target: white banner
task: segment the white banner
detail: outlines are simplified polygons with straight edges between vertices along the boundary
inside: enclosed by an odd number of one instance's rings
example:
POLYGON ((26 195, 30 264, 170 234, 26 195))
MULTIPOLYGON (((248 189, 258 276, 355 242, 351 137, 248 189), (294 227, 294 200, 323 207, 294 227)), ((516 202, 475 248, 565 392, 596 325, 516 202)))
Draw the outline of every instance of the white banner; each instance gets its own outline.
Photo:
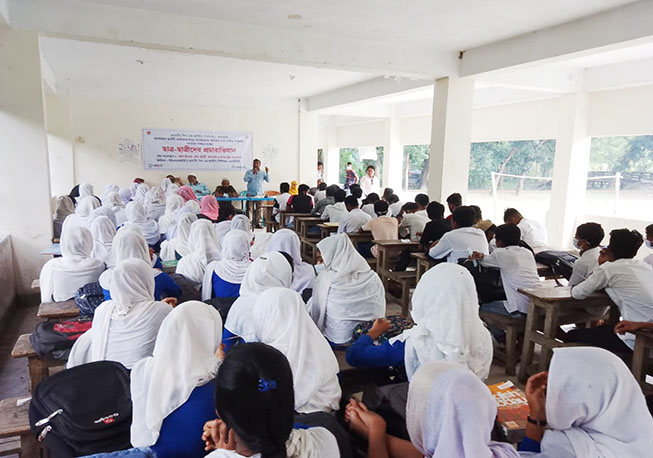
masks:
POLYGON ((223 132, 201 131, 188 131, 168 129, 142 129, 142 140, 143 165, 146 170, 205 170, 240 171, 250 169, 253 158, 253 132, 223 132))

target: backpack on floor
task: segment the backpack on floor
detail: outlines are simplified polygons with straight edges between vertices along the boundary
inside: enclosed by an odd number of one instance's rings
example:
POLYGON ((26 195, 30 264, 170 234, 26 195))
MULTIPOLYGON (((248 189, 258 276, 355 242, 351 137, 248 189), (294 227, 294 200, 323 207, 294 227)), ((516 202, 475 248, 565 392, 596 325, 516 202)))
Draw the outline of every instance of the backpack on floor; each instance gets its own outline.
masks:
POLYGON ((91 328, 92 321, 87 319, 79 319, 77 320, 55 322, 51 321, 38 323, 34 331, 30 337, 30 341, 36 353, 41 357, 63 360, 67 360, 70 351, 76 340, 84 333, 91 328))
POLYGON ((99 361, 78 366, 55 374, 42 381, 34 391, 29 410, 29 420, 32 433, 43 443, 55 458, 64 458, 82 456, 98 453, 111 452, 130 448, 130 431, 132 416, 132 405, 130 395, 130 382, 129 371, 120 363, 109 361, 99 361))
POLYGON ((86 318, 93 318, 95 310, 101 303, 105 301, 104 294, 99 282, 95 282, 93 283, 89 283, 78 289, 74 296, 74 301, 80 311, 80 316, 86 318))
POLYGON ((535 257, 536 262, 538 262, 547 266, 551 269, 554 275, 560 275, 569 280, 573 271, 573 265, 578 258, 578 257, 570 253, 562 251, 547 250, 536 254, 535 257))
POLYGON ((470 260, 461 258, 458 263, 469 270, 474 280, 479 300, 479 304, 502 300, 506 300, 505 291, 503 287, 500 269, 480 266, 480 263, 470 260))

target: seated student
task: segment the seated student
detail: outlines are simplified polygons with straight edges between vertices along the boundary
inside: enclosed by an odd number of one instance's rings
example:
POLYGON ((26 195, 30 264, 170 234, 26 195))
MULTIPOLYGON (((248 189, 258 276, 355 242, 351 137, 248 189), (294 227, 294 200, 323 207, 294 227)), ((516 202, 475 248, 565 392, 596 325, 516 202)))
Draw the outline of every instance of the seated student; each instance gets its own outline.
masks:
POLYGON ((440 239, 443 235, 451 230, 450 222, 444 219, 444 207, 441 203, 433 201, 429 203, 426 209, 427 214, 430 220, 425 226, 420 239, 420 245, 424 251, 428 252, 431 245, 436 241, 440 239))
POLYGON ((220 210, 217 225, 226 221, 230 222, 237 214, 236 210, 230 202, 222 202, 220 205, 220 210))
POLYGON ((196 174, 191 174, 187 176, 189 186, 197 197, 207 196, 211 194, 210 189, 204 184, 198 181, 196 174))
POLYGON ((153 186, 147 193, 145 197, 145 201, 143 205, 146 211, 147 218, 158 222, 159 218, 165 213, 165 205, 166 197, 164 191, 158 186, 153 186))
POLYGON ((388 202, 390 196, 394 194, 394 190, 392 188, 386 187, 383 192, 381 198, 381 200, 388 202))
POLYGON ((326 197, 326 193, 327 185, 325 182, 321 182, 318 186, 315 194, 314 196, 316 206, 318 202, 326 197))
POLYGON ((231 223, 231 230, 238 230, 246 233, 251 238, 252 231, 251 230, 251 224, 250 220, 247 216, 240 214, 233 216, 231 223))
POLYGON ((347 212, 347 210, 344 202, 346 197, 346 194, 344 190, 339 189, 334 192, 334 204, 326 206, 321 214, 321 219, 324 221, 328 221, 334 223, 339 223, 343 219, 347 212))
POLYGON ((337 185, 332 185, 325 188, 325 197, 316 201, 316 203, 311 213, 313 215, 321 215, 326 207, 335 203, 334 195, 338 189, 339 189, 337 185))
POLYGON ((347 234, 337 234, 319 241, 317 247, 324 261, 324 268, 317 277, 312 296, 307 305, 312 318, 329 341, 337 345, 350 343, 353 331, 358 324, 385 316, 386 307, 385 292, 379 276, 371 270, 370 266, 356 250, 347 234))
POLYGON ((125 211, 125 207, 118 193, 113 191, 108 193, 105 199, 103 199, 102 206, 108 208, 112 210, 115 216, 116 220, 116 227, 123 225, 127 220, 125 211))
POLYGON ((118 185, 112 184, 106 184, 104 188, 104 191, 101 197, 102 206, 107 199, 108 201, 108 195, 112 192, 114 192, 118 193, 120 189, 118 185))
MULTIPOLYGON (((653 268, 642 261, 633 259, 643 242, 643 238, 639 232, 626 229, 611 230, 609 246, 603 249, 599 258, 599 265, 586 280, 572 288, 571 294, 574 299, 584 299, 594 292, 603 289, 618 307, 624 320, 643 322, 653 322, 653 268)), ((600 347, 622 355, 631 355, 636 336, 627 332, 622 338, 615 335, 610 324, 592 328, 571 330, 566 335, 565 342, 581 342, 600 347)))
MULTIPOLYGON (((645 244, 647 248, 652 249, 653 249, 653 224, 647 226, 645 230, 646 232, 646 237, 645 244)), ((642 260, 648 264, 653 266, 653 254, 650 254, 642 260)))
MULTIPOLYGON (((154 301, 154 278, 149 264, 141 259, 128 259, 118 263, 113 271, 112 289, 113 299, 104 302, 95 310, 92 328, 77 339, 71 350, 67 365, 68 368, 95 361, 107 360, 119 362, 129 369, 141 359, 152 355, 158 331, 163 319, 173 310, 169 303, 154 301)), ((171 303, 176 305, 176 299, 171 303)))
POLYGON ((101 207, 99 202, 94 196, 89 196, 78 199, 74 214, 68 215, 64 220, 62 225, 61 232, 65 232, 68 227, 84 227, 90 231, 92 219, 92 213, 95 209, 101 207))
POLYGON ((290 184, 286 182, 282 182, 280 185, 280 194, 274 197, 274 203, 273 216, 278 223, 280 220, 279 211, 287 211, 287 203, 291 196, 289 192, 290 188, 290 184))
MULTIPOLYGON (((491 220, 483 220, 478 222, 473 226, 481 230, 485 233, 490 249, 491 254, 495 248, 496 250, 496 244, 495 235, 497 227, 491 220)), ((520 243, 520 246, 524 245, 520 243)))
POLYGON ((208 220, 212 223, 217 223, 219 220, 220 205, 219 204, 215 197, 211 195, 203 196, 200 202, 200 214, 197 215, 198 219, 204 219, 208 220))
MULTIPOLYGON (((191 229, 188 241, 189 252, 179 260, 176 270, 176 273, 181 275, 197 285, 198 290, 202 283, 207 266, 211 262, 216 261, 220 259, 220 252, 215 232, 211 223, 207 220, 197 220, 191 225, 191 229)), ((215 199, 211 196, 204 196, 210 198, 215 199)))
POLYGON ((480 207, 476 205, 470 205, 471 208, 473 208, 476 214, 475 225, 479 223, 483 220, 482 211, 480 207))
POLYGON ((64 301, 73 298, 77 290, 87 284, 97 282, 100 275, 105 269, 104 262, 91 257, 93 246, 93 238, 90 230, 83 227, 73 226, 66 229, 62 234, 60 242, 62 256, 52 259, 45 263, 41 270, 39 278, 41 297, 41 302, 64 301))
POLYGON ((292 369, 295 395, 295 411, 301 414, 321 411, 329 413, 338 409, 342 393, 338 380, 339 365, 333 351, 307 312, 304 302, 298 293, 289 289, 277 287, 269 289, 257 299, 253 309, 253 319, 257 341, 274 347, 285 355, 292 369))
POLYGON ((480 457, 505 458, 518 458, 522 456, 509 444, 490 440, 497 415, 497 403, 488 388, 466 368, 458 364, 436 361, 432 361, 420 367, 409 384, 405 416, 410 441, 386 434, 386 422, 376 413, 370 410, 362 403, 352 399, 346 409, 345 420, 357 434, 368 438, 369 444, 368 452, 370 457, 435 458, 476 458, 480 457))
POLYGON ((474 252, 470 258, 478 260, 481 266, 499 268, 503 286, 506 296, 506 301, 497 301, 481 304, 480 310, 504 315, 517 316, 525 316, 528 312, 529 299, 518 291, 519 289, 538 288, 540 284, 536 263, 532 252, 526 248, 519 246, 520 238, 520 230, 515 224, 505 224, 497 227, 495 234, 497 248, 490 254, 474 252))
POLYGON ((404 203, 400 201, 399 197, 395 194, 393 194, 388 197, 387 201, 389 205, 389 210, 391 214, 390 216, 397 217, 401 214, 402 206, 403 208, 404 203))
POLYGON ((249 343, 235 347, 225 358, 217 375, 214 399, 216 412, 220 419, 207 423, 202 437, 206 442, 206 451, 214 450, 206 458, 282 457, 287 458, 340 458, 336 437, 324 427, 313 427, 306 429, 293 429, 295 397, 292 370, 285 356, 273 347, 259 343, 249 343))
POLYGON ((177 226, 177 211, 184 206, 184 201, 182 197, 176 194, 166 197, 166 202, 165 213, 158 219, 159 228, 159 232, 168 240, 172 239, 174 235, 174 231, 177 226))
POLYGON ((156 221, 147 218, 145 208, 137 202, 130 202, 126 207, 127 222, 124 226, 131 226, 137 228, 143 235, 150 246, 155 246, 159 241, 161 237, 158 225, 156 221))
POLYGON ((238 197, 238 193, 227 178, 223 178, 221 181, 221 185, 217 186, 214 195, 217 197, 238 197))
POLYGON ((355 341, 346 353, 346 362, 354 367, 381 367, 405 365, 409 380, 421 365, 433 360, 455 362, 467 367, 482 380, 488 377, 493 353, 491 336, 478 315, 478 300, 473 278, 463 266, 447 263, 441 263, 428 270, 419 281, 412 298, 412 309, 411 314, 416 326, 377 346, 373 343, 378 337, 389 329, 390 321, 382 319, 376 321, 370 331, 355 341))
POLYGON ((372 218, 376 218, 376 214, 374 208, 374 204, 381 200, 377 193, 372 193, 367 195, 365 199, 363 200, 361 210, 368 214, 372 218))
POLYGON ((177 192, 177 194, 183 198, 185 202, 192 201, 197 201, 197 197, 191 187, 190 187, 186 185, 182 185, 176 192, 177 192))
POLYGON ((301 294, 306 289, 312 289, 314 285, 316 275, 314 266, 303 261, 301 255, 300 239, 296 232, 288 229, 282 229, 275 232, 271 237, 267 245, 267 252, 273 252, 277 251, 286 253, 292 258, 293 264, 293 278, 292 283, 289 287, 301 294))
POLYGON ((179 260, 185 255, 189 253, 188 240, 190 234, 191 226, 197 220, 197 216, 193 214, 181 213, 176 226, 174 238, 161 242, 160 258, 164 261, 168 261, 179 260))
POLYGON ((106 207, 99 207, 92 211, 91 218, 91 227, 93 221, 100 216, 104 216, 109 218, 115 228, 117 228, 117 221, 114 212, 110 208, 106 207))
POLYGON ((653 419, 647 408, 646 401, 639 386, 626 365, 617 357, 602 349, 582 347, 555 348, 548 373, 542 372, 531 377, 528 381, 525 392, 530 410, 530 418, 539 424, 527 423, 526 436, 519 449, 524 452, 536 452, 535 457, 577 458, 584 457, 639 457, 650 456, 653 445, 653 419))
POLYGON ((292 180, 290 184, 289 194, 292 196, 298 195, 298 183, 296 180, 292 180))
POLYGON ((98 198, 94 196, 94 186, 89 183, 85 182, 79 184, 79 189, 78 187, 79 194, 79 198, 82 199, 89 196, 93 197, 97 199, 98 198))
POLYGON ((313 207, 313 198, 308 194, 309 188, 307 185, 303 184, 298 186, 298 194, 290 197, 287 203, 287 207, 291 212, 300 213, 310 213, 313 207))
POLYGON ((451 223, 452 230, 444 234, 435 245, 432 246, 429 251, 429 256, 434 259, 441 259, 446 257, 447 262, 457 263, 460 258, 467 258, 474 251, 485 254, 489 254, 488 242, 483 231, 473 227, 476 212, 470 207, 464 206, 455 208, 451 223))
MULTIPOLYGON (((379 200, 374 205, 376 217, 365 223, 360 229, 364 231, 371 231, 374 240, 398 240, 398 220, 388 215, 389 207, 387 202, 379 200)), ((359 252, 365 257, 377 257, 378 253, 378 247, 372 242, 366 245, 362 241, 358 245, 359 252)))
POLYGON ((462 198, 461 194, 457 193, 453 193, 448 196, 446 200, 450 214, 446 219, 451 222, 455 209, 462 206, 462 198))
POLYGON ((504 223, 508 224, 509 223, 517 225, 520 229, 522 236, 522 241, 532 248, 535 253, 546 249, 547 241, 547 235, 546 228, 537 221, 524 218, 519 211, 513 208, 507 208, 504 213, 504 223))
POLYGON ((345 206, 348 212, 341 219, 337 232, 338 234, 349 233, 358 233, 364 225, 372 219, 369 215, 361 210, 358 206, 358 200, 353 195, 347 197, 345 200, 345 206))
POLYGON ((238 297, 241 284, 246 271, 251 262, 249 256, 250 242, 250 238, 249 234, 241 230, 232 230, 226 234, 221 242, 222 250, 220 260, 209 263, 206 269, 202 284, 203 297, 207 296, 208 292, 213 292, 213 296, 209 296, 208 299, 212 297, 226 298, 227 297, 238 297))
POLYGON ((131 395, 133 406, 130 441, 134 447, 148 447, 144 452, 154 453, 157 458, 200 457, 205 455, 205 443, 199 433, 206 422, 215 418, 213 403, 215 381, 220 363, 222 323, 220 315, 212 306, 198 301, 188 301, 178 306, 167 315, 161 324, 152 355, 137 362, 131 372, 131 395))
POLYGON ((143 183, 137 186, 132 199, 133 201, 138 203, 145 206, 145 202, 148 191, 149 192, 150 188, 147 184, 143 183))
MULTIPOLYGON (((155 282, 154 299, 159 300, 170 297, 179 299, 182 293, 181 289, 172 278, 166 273, 156 268, 152 267, 152 254, 144 238, 141 233, 133 229, 127 228, 121 228, 114 238, 112 246, 112 252, 114 259, 116 265, 121 262, 128 259, 140 259, 150 264, 151 272, 155 282)), ((99 278, 99 282, 103 292, 105 300, 111 300, 112 296, 111 292, 113 285, 113 277, 114 269, 112 268, 102 273, 99 278)))
POLYGON ((568 283, 568 287, 573 287, 586 280, 589 276, 599 265, 598 260, 601 248, 600 244, 604 237, 604 232, 600 224, 591 222, 579 225, 576 230, 574 241, 574 247, 580 250, 580 257, 574 262, 572 274, 568 283))
POLYGON ((66 217, 75 213, 75 209, 74 204, 72 200, 69 196, 65 195, 57 197, 55 214, 53 218, 53 239, 60 239, 61 236, 62 226, 66 217))
POLYGON ((198 215, 201 213, 201 208, 199 203, 197 200, 193 199, 186 202, 185 202, 184 206, 187 210, 188 212, 193 214, 198 215))
POLYGON ((402 237, 408 237, 412 241, 417 242, 419 241, 427 223, 430 221, 426 209, 429 203, 427 194, 418 194, 415 198, 415 203, 417 207, 414 211, 406 211, 399 225, 399 232, 402 237))
POLYGON ((358 207, 360 208, 362 201, 363 192, 359 184, 353 184, 349 189, 349 195, 353 196, 357 199, 358 207))
POLYGON ((116 234, 116 229, 114 224, 107 216, 99 216, 92 221, 93 249, 91 255, 92 257, 101 261, 105 264, 107 268, 115 267, 115 260, 112 251, 112 246, 113 240, 116 234))

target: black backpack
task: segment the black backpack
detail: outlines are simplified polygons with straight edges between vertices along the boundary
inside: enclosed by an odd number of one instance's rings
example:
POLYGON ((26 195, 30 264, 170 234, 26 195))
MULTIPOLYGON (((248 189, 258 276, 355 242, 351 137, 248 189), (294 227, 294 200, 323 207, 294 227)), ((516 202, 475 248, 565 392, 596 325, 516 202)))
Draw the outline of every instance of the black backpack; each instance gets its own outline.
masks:
POLYGON ((78 289, 74 296, 74 300, 80 311, 80 316, 82 317, 93 318, 95 310, 101 303, 105 301, 104 294, 99 282, 89 283, 78 289))
POLYGON ((550 267, 554 275, 562 275, 565 279, 569 280, 573 271, 573 264, 579 258, 571 253, 560 251, 548 250, 540 252, 535 255, 535 261, 550 267))
POLYGON ((503 287, 500 270, 496 268, 484 267, 477 262, 475 267, 474 262, 465 258, 461 258, 458 263, 468 269, 474 279, 479 301, 479 304, 502 300, 506 300, 505 291, 503 287))
POLYGON ((131 447, 130 440, 130 431, 132 416, 132 404, 130 396, 130 382, 129 371, 120 363, 109 361, 99 361, 82 365, 57 373, 42 381, 34 391, 29 410, 29 419, 31 431, 47 448, 55 458, 67 458, 123 450, 131 447))
POLYGON ((30 336, 30 342, 38 356, 48 358, 62 360, 67 360, 71 349, 77 339, 85 332, 91 328, 92 321, 87 319, 78 319, 58 322, 50 321, 38 323, 34 331, 30 336))

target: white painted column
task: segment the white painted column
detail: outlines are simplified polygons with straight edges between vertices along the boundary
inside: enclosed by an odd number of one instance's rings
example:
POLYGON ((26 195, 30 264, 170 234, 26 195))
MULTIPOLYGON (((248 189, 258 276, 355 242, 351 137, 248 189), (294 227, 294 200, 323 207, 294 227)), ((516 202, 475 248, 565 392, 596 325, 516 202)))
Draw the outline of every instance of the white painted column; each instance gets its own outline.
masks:
POLYGON ((0 205, 2 217, 0 221, 0 232, 10 234, 14 259, 15 280, 18 293, 29 290, 33 279, 38 278, 41 266, 48 258, 38 253, 49 245, 52 229, 49 201, 50 197, 49 184, 47 144, 44 119, 38 33, 7 28, 0 25, 0 138, 4 139, 0 151, 2 162, 0 169, 0 205))
POLYGON ((68 97, 51 94, 45 94, 45 121, 46 125, 50 172, 51 195, 55 196, 68 194, 76 182, 74 175, 74 147, 71 128, 70 101, 68 97))
POLYGON ((384 144, 383 179, 383 187, 389 187, 394 190, 395 194, 399 194, 403 192, 402 185, 403 161, 403 146, 400 141, 400 118, 393 116, 385 121, 384 128, 385 135, 384 144))
POLYGON ((337 140, 336 126, 332 124, 327 130, 327 140, 325 154, 325 174, 328 185, 334 184, 338 184, 339 180, 340 158, 340 151, 337 140))
POLYGON ((474 90, 474 80, 451 77, 435 80, 434 93, 429 170, 428 184, 427 188, 430 199, 442 202, 453 192, 460 192, 465 200, 468 187, 468 181, 470 157, 472 113, 474 90))
POLYGON ((317 185, 317 156, 319 129, 317 113, 307 111, 305 100, 300 103, 299 120, 299 171, 298 175, 300 183, 306 184, 312 187, 317 185))
POLYGON ((575 224, 576 216, 583 213, 583 207, 585 198, 591 140, 588 134, 588 117, 589 97, 588 93, 574 93, 561 96, 559 100, 558 129, 554 162, 551 201, 547 221, 548 234, 549 238, 548 243, 551 247, 560 248, 569 248, 575 231, 575 224))

